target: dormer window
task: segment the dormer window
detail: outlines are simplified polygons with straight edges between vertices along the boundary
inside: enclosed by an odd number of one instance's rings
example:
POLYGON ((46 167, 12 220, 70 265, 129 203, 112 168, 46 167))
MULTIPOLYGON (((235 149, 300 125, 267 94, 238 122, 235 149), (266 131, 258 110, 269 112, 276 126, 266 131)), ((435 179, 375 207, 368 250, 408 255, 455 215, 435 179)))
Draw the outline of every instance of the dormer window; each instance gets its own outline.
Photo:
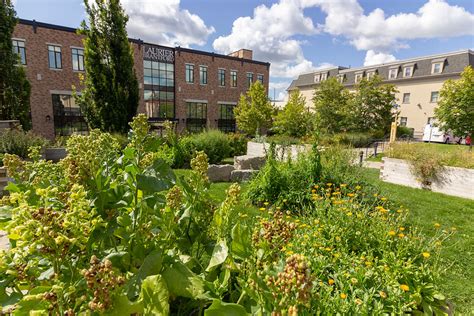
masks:
POLYGON ((398 73, 399 67, 397 66, 398 67, 389 69, 389 79, 393 79, 392 80, 397 78, 398 77, 398 73))
POLYGON ((321 73, 320 81, 322 81, 327 80, 328 74, 326 73, 321 73))
POLYGON ((363 72, 358 72, 360 73, 355 73, 355 83, 358 83, 362 80, 363 76, 363 72))
POLYGON ((377 70, 375 69, 371 70, 369 70, 368 69, 367 74, 366 76, 368 80, 369 80, 374 77, 375 77, 376 73, 377 75, 377 70))
POLYGON ((314 81, 315 83, 319 83, 320 81, 320 74, 315 74, 314 79, 314 81))
POLYGON ((404 78, 408 78, 413 76, 414 68, 415 64, 413 63, 411 64, 407 64, 403 65, 403 76, 404 78))
POLYGON ((445 61, 445 58, 440 58, 442 59, 438 59, 432 60, 432 66, 431 73, 434 74, 439 74, 443 72, 444 65, 445 61))
POLYGON ((340 84, 341 82, 341 84, 345 82, 346 76, 345 78, 345 74, 339 74, 338 76, 337 74, 337 79, 340 84))

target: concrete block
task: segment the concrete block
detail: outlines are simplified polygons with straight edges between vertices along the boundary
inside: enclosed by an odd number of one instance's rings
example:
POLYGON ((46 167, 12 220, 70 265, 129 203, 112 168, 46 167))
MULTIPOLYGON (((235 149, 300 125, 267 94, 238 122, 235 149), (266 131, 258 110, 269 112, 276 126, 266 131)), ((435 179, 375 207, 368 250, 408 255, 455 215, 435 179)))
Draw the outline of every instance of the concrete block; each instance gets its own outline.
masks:
POLYGON ((243 182, 251 180, 259 171, 257 170, 247 169, 249 170, 236 170, 232 171, 231 176, 231 181, 234 182, 243 182))
POLYGON ((264 156, 254 156, 244 155, 242 156, 238 156, 234 157, 234 165, 236 170, 250 170, 248 169, 258 170, 262 167, 264 166, 266 159, 264 156))
POLYGON ((208 170, 208 176, 210 181, 213 182, 229 182, 231 178, 231 172, 234 171, 234 166, 230 165, 209 165, 208 170))

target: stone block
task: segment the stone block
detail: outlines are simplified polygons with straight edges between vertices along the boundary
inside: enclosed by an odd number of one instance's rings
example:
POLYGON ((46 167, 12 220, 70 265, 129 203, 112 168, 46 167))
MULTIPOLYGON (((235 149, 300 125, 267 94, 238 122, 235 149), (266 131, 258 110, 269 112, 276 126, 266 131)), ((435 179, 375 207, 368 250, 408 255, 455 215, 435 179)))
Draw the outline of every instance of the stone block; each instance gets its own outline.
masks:
POLYGON ((248 169, 246 170, 236 170, 232 171, 231 176, 231 181, 234 182, 243 182, 251 180, 259 171, 257 170, 248 169))
POLYGON ((210 181, 213 182, 229 182, 231 178, 231 172, 234 171, 234 166, 230 165, 209 165, 208 170, 208 176, 210 181))
POLYGON ((245 155, 241 156, 238 156, 234 157, 234 165, 236 170, 258 170, 262 167, 263 167, 266 161, 266 157, 262 156, 254 156, 245 155))

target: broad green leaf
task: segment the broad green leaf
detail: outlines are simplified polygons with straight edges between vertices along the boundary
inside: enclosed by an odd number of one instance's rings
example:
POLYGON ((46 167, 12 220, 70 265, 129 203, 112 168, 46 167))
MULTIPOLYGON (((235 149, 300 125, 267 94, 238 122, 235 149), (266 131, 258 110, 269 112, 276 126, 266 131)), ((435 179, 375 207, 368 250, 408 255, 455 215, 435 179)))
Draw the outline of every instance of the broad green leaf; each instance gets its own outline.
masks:
POLYGON ((213 253, 208 266, 206 269, 207 272, 216 266, 222 264, 226 259, 228 255, 228 248, 225 240, 220 240, 214 247, 213 253))
POLYGON ((163 258, 161 250, 155 250, 148 255, 144 260, 137 273, 129 282, 129 287, 127 293, 128 298, 133 299, 139 294, 139 289, 142 282, 146 277, 153 275, 159 274, 161 270, 163 258))
POLYGON ((143 314, 143 301, 139 300, 135 302, 131 302, 126 295, 122 294, 114 297, 113 302, 112 309, 106 312, 105 315, 114 316, 118 316, 136 314, 143 314))
POLYGON ((41 273, 39 277, 38 278, 39 281, 46 280, 50 279, 54 274, 54 268, 52 267, 47 270, 41 273))
POLYGON ((42 294, 50 290, 50 287, 45 286, 41 286, 35 288, 30 291, 28 295, 26 295, 17 303, 17 307, 12 315, 18 316, 40 315, 48 315, 48 309, 50 305, 49 301, 45 301, 42 294))
POLYGON ((250 232, 247 226, 238 223, 233 227, 231 237, 232 235, 231 251, 232 255, 240 259, 244 259, 251 255, 251 247, 250 232))
POLYGON ((161 275, 152 275, 154 276, 149 276, 143 281, 142 285, 141 294, 141 298, 143 302, 144 308, 144 315, 148 315, 165 316, 169 315, 169 292, 165 281, 161 275))
POLYGON ((195 299, 202 296, 205 292, 204 287, 204 281, 200 277, 195 274, 187 267, 182 263, 178 261, 173 261, 169 266, 162 274, 163 277, 166 281, 170 294, 176 296, 180 296, 195 299))
POLYGON ((7 221, 11 220, 11 215, 12 217, 11 211, 12 207, 8 206, 4 206, 0 207, 0 222, 7 221))
POLYGON ((156 161, 141 174, 137 174, 137 185, 138 189, 148 192, 158 192, 163 191, 168 189, 175 183, 176 179, 174 173, 171 168, 167 165, 165 161, 161 159, 157 159, 156 161))
POLYGON ((204 315, 205 316, 247 316, 248 314, 243 306, 233 303, 225 303, 219 300, 215 299, 208 309, 205 310, 204 315))
POLYGON ((3 189, 5 190, 11 192, 9 193, 16 192, 20 192, 20 188, 14 183, 12 182, 8 182, 7 186, 3 189))

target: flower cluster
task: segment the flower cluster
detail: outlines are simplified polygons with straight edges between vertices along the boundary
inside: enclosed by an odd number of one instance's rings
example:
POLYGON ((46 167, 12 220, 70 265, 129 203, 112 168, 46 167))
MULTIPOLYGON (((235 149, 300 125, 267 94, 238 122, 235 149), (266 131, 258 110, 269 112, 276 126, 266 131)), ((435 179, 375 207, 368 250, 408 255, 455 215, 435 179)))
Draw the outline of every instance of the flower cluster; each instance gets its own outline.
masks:
POLYGON ((208 174, 207 176, 208 168, 208 158, 206 154, 202 151, 198 151, 195 156, 191 161, 191 167, 194 172, 196 172, 206 183, 208 180, 208 174))
POLYGON ((297 224, 289 219, 288 217, 285 217, 282 211, 276 210, 278 211, 273 212, 273 216, 268 219, 264 218, 260 220, 260 228, 253 235, 253 240, 254 244, 259 244, 262 239, 268 244, 270 248, 275 249, 279 249, 285 245, 292 238, 294 230, 297 228, 297 224))
POLYGON ((183 193, 179 186, 173 186, 168 192, 166 195, 166 205, 170 207, 171 209, 176 210, 180 208, 182 203, 183 195, 183 193))

